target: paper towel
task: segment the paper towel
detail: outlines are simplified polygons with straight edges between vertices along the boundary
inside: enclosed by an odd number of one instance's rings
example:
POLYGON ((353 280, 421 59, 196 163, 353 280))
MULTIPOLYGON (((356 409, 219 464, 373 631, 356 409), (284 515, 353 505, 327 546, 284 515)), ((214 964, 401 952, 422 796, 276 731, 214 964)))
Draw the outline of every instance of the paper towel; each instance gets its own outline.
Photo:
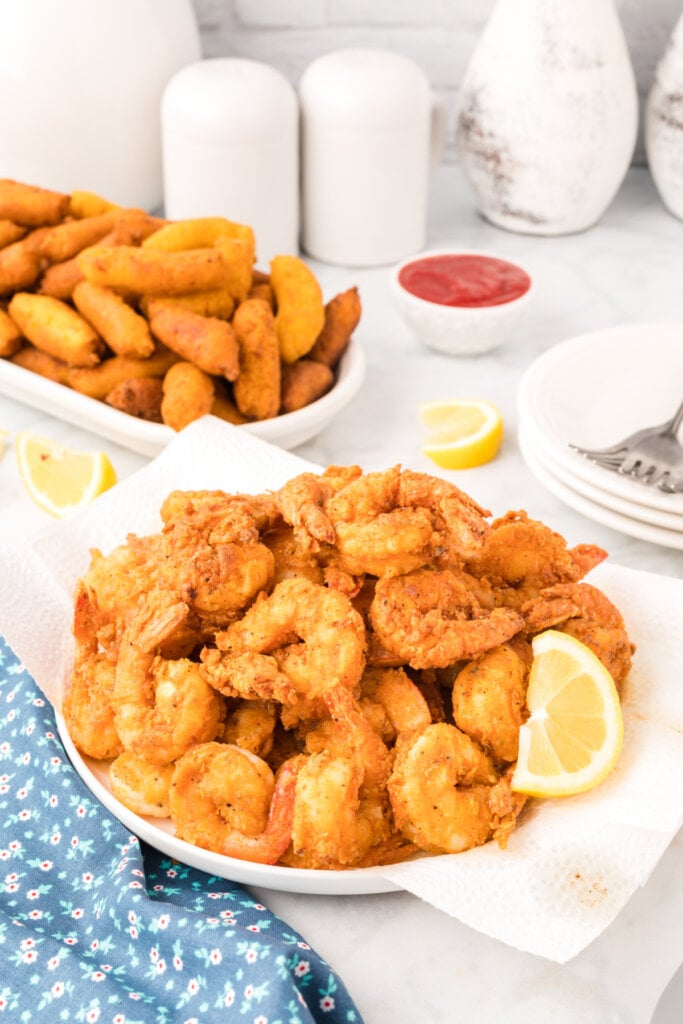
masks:
MULTIPOLYGON (((596 568, 589 577, 621 608, 638 651, 623 696, 625 735, 623 752, 614 771, 596 790, 576 797, 531 802, 504 852, 494 844, 456 855, 427 857, 385 868, 382 872, 398 885, 475 928, 520 949, 563 963, 578 953, 608 926, 638 887, 645 882, 683 821, 683 687, 680 683, 680 667, 683 662, 683 581, 608 565, 596 568)), ((100 497, 80 514, 51 528, 29 546, 1 551, 0 630, 52 703, 59 709, 72 658, 71 618, 74 583, 88 566, 91 547, 107 553, 130 533, 144 535, 160 528, 159 507, 170 490, 211 488, 248 492, 275 489, 296 473, 321 469, 209 416, 183 431, 153 462, 100 497)))

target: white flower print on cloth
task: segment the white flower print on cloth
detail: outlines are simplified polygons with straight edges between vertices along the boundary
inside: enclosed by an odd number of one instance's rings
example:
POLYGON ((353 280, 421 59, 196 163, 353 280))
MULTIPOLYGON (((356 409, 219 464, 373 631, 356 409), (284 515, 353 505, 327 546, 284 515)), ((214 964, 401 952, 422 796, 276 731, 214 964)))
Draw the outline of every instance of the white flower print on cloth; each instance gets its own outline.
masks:
POLYGON ((54 1024, 60 1020, 82 1024, 220 1024, 233 1020, 259 1024, 362 1024, 360 1016, 340 979, 298 934, 237 886, 171 860, 133 837, 89 792, 69 762, 59 738, 52 709, 19 661, 0 637, 0 1022, 54 1024))

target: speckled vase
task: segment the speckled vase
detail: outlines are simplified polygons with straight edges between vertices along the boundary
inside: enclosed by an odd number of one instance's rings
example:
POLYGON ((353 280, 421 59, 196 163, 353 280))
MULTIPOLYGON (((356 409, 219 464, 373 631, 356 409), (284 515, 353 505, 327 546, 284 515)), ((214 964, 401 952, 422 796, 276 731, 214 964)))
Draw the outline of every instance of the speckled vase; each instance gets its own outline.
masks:
POLYGON ((457 122, 457 144, 461 166, 473 190, 480 213, 491 222, 508 230, 539 235, 557 235, 583 231, 598 221, 614 197, 631 162, 637 134, 638 104, 635 78, 619 18, 612 0, 498 0, 472 57, 463 82, 457 122))
POLYGON ((651 174, 664 204, 669 211, 677 217, 683 219, 683 14, 674 28, 667 46, 658 63, 646 103, 644 132, 646 153, 651 174))

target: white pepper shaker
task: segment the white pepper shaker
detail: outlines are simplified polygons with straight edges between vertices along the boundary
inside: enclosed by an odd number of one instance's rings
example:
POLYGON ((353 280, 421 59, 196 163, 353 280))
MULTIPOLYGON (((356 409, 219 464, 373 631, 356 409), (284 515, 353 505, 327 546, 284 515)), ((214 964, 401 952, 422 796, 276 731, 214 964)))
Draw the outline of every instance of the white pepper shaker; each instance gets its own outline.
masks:
POLYGON ((253 226, 256 238, 258 266, 266 267, 273 255, 299 252, 299 164, 298 101, 294 88, 281 73, 269 65, 254 60, 234 58, 205 59, 184 68, 173 77, 165 89, 161 107, 164 196, 165 213, 171 220, 216 215, 253 226))
POLYGON ((441 155, 445 133, 444 106, 433 94, 426 76, 412 60, 398 53, 373 49, 349 49, 332 52, 309 64, 298 85, 302 120, 302 245, 306 252, 322 261, 349 266, 371 266, 396 262, 424 248, 429 179, 431 166, 441 155))

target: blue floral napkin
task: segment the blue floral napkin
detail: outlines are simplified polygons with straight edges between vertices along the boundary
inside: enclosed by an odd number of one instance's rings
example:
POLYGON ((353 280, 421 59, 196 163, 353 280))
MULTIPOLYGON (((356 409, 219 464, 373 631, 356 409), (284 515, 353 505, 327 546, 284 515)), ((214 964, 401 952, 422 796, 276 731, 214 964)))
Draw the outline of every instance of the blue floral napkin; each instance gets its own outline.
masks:
POLYGON ((131 1024, 199 1024, 243 1020, 253 1024, 361 1023, 361 1018, 338 976, 297 934, 239 886, 168 859, 132 836, 90 793, 72 767, 60 742, 52 709, 24 667, 0 637, 0 1018, 13 1022, 131 1024))

